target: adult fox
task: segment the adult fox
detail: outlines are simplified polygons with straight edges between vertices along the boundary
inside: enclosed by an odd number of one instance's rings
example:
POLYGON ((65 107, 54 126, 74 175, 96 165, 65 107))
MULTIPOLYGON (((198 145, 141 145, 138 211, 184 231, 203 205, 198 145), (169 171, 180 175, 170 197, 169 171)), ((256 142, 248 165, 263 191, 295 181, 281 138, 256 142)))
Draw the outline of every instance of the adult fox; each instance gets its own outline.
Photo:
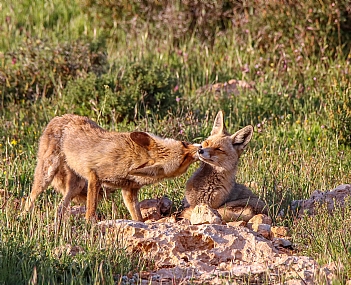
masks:
POLYGON ((34 176, 34 180, 31 193, 24 208, 28 211, 32 208, 36 199, 50 184, 59 192, 63 194, 63 199, 58 212, 61 217, 72 199, 85 200, 87 204, 86 219, 91 219, 95 214, 102 187, 107 187, 109 192, 117 188, 121 188, 124 202, 130 213, 133 220, 142 221, 138 198, 138 190, 145 185, 155 183, 163 179, 179 176, 187 170, 190 164, 197 160, 197 154, 198 146, 171 139, 163 139, 154 135, 143 132, 110 132, 105 130, 88 118, 76 115, 68 114, 53 118, 46 127, 40 139, 36 166, 34 176))
POLYGON ((267 212, 266 204, 248 188, 244 185, 236 183, 236 175, 239 159, 244 150, 252 137, 253 131, 253 127, 249 125, 231 135, 227 132, 223 117, 223 113, 221 110, 217 115, 210 135, 202 144, 202 148, 199 149, 199 158, 201 162, 200 166, 194 173, 187 182, 185 194, 185 207, 187 207, 181 215, 186 218, 190 216, 193 208, 200 203, 204 203, 217 210, 225 221, 240 219, 247 221, 256 214, 267 212))

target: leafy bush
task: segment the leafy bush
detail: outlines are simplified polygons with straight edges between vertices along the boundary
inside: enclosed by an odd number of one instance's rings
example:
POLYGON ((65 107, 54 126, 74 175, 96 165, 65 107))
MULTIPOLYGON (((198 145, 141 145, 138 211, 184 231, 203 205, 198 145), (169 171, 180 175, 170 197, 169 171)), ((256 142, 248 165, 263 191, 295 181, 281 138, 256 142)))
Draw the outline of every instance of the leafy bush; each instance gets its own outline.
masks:
POLYGON ((125 72, 120 74, 117 78, 117 89, 121 90, 120 93, 127 97, 138 98, 139 102, 143 104, 145 108, 149 108, 154 111, 158 111, 162 114, 176 102, 176 98, 179 94, 177 86, 177 80, 176 76, 168 66, 162 63, 153 62, 152 60, 147 59, 140 62, 132 64, 126 68, 125 72))
POLYGON ((106 72, 108 66, 106 54, 93 46, 85 43, 80 42, 53 44, 47 41, 33 38, 28 38, 21 47, 11 52, 5 53, 4 59, 0 65, 0 81, 2 86, 0 93, 4 101, 12 101, 16 102, 24 100, 32 100, 44 97, 49 97, 60 94, 67 82, 72 79, 85 77, 87 73, 92 72, 99 74, 106 72))
POLYGON ((137 110, 142 113, 148 110, 154 111, 161 115, 166 113, 176 101, 176 96, 180 96, 177 87, 177 80, 168 67, 148 60, 145 60, 141 62, 133 63, 120 70, 111 71, 109 75, 103 75, 99 77, 94 74, 90 74, 87 78, 70 81, 64 91, 63 101, 65 110, 72 108, 82 115, 86 115, 93 116, 97 113, 103 115, 107 120, 120 121, 127 117, 130 120, 137 115, 137 110))

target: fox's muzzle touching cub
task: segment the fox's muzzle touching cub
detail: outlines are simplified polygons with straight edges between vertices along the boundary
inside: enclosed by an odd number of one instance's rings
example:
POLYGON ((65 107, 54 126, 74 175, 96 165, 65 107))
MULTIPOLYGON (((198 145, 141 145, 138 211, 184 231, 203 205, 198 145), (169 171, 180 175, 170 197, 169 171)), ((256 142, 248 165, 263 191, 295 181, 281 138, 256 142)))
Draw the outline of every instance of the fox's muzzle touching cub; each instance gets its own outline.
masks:
POLYGON ((187 182, 185 196, 185 206, 188 207, 182 214, 183 217, 189 218, 192 210, 198 204, 204 203, 217 210, 221 215, 223 220, 227 221, 241 219, 246 221, 256 214, 266 212, 266 204, 256 195, 244 185, 236 183, 236 175, 239 159, 244 150, 251 139, 253 134, 253 126, 247 126, 232 135, 228 133, 224 123, 223 114, 221 111, 216 116, 214 125, 210 136, 202 143, 202 147, 198 152, 201 163, 199 167, 187 182))
POLYGON ((175 177, 185 173, 190 164, 197 160, 197 154, 198 146, 171 139, 163 139, 154 135, 143 132, 137 132, 123 133, 106 131, 88 118, 75 115, 67 114, 60 117, 55 117, 49 122, 40 139, 36 166, 32 190, 25 207, 27 211, 31 209, 36 199, 50 184, 59 192, 63 194, 63 200, 58 211, 61 217, 72 199, 87 201, 86 219, 92 218, 95 214, 98 201, 102 194, 102 186, 106 186, 108 191, 118 188, 122 189, 123 199, 131 215, 133 220, 142 220, 138 199, 138 190, 145 185, 155 183, 165 178, 175 177))

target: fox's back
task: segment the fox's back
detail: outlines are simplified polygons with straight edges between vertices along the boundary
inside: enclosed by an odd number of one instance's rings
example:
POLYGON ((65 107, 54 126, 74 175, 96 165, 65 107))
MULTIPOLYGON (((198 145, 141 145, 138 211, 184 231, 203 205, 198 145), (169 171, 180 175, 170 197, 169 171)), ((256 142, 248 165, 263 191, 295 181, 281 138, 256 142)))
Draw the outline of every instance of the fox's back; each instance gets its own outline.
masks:
POLYGON ((62 139, 62 151, 69 166, 79 174, 86 178, 89 174, 89 171, 94 170, 100 178, 101 177, 106 180, 110 180, 123 181, 126 177, 131 169, 134 169, 149 163, 151 159, 149 154, 146 149, 134 143, 130 137, 130 133, 118 132, 111 132, 104 129, 99 126, 93 121, 85 117, 75 116, 70 116, 70 120, 64 127, 62 139))
POLYGON ((44 153, 50 148, 54 149, 55 156, 62 157, 63 162, 78 175, 86 179, 89 175, 89 171, 94 170, 103 181, 110 185, 112 184, 116 187, 123 187, 129 185, 137 185, 141 186, 154 183, 168 177, 175 177, 185 172, 190 164, 196 160, 195 154, 198 148, 192 145, 187 145, 183 142, 170 139, 163 139, 148 133, 152 143, 146 147, 141 146, 131 139, 131 133, 107 131, 89 118, 71 114, 67 114, 62 116, 53 118, 47 126, 43 134, 41 144, 46 145, 41 148, 44 153))
POLYGON ((168 177, 175 177, 185 172, 190 164, 196 160, 195 155, 197 147, 178 141, 171 139, 163 139, 151 134, 146 134, 150 140, 145 147, 134 136, 135 132, 130 133, 107 131, 100 127, 94 122, 85 117, 75 116, 69 116, 63 132, 62 143, 62 150, 69 166, 82 176, 87 177, 89 170, 93 169, 102 180, 113 183, 118 187, 123 187, 132 183, 136 183, 141 186, 154 183, 168 177))

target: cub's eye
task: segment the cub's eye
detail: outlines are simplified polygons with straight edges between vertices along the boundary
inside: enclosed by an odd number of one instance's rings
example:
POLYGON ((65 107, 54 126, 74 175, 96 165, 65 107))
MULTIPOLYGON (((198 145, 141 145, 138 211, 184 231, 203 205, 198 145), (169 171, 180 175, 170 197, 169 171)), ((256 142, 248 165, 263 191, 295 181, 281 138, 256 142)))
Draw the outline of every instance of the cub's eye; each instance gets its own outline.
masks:
POLYGON ((217 148, 215 149, 221 152, 224 152, 224 150, 220 148, 217 148))
POLYGON ((204 147, 204 148, 208 146, 209 145, 207 141, 205 141, 202 143, 202 147, 204 147))

